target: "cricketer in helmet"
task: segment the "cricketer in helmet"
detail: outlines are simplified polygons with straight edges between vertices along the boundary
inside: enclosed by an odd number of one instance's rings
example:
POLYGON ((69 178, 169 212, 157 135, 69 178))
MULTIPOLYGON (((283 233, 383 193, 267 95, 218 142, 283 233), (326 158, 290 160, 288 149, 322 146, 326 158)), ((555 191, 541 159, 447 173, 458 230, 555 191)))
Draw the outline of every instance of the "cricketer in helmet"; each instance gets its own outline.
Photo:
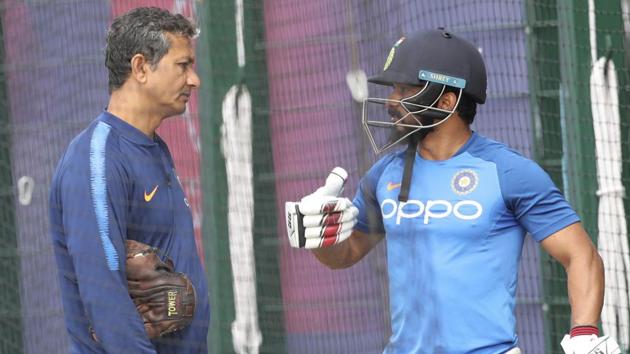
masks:
POLYGON ((387 57, 382 73, 370 79, 373 84, 392 86, 389 98, 368 98, 363 107, 364 125, 375 150, 379 152, 404 140, 408 141, 407 150, 393 149, 379 158, 362 177, 352 201, 340 195, 347 173, 341 168, 334 169, 323 186, 299 201, 285 203, 289 242, 292 247, 309 249, 320 262, 332 269, 346 268, 358 262, 381 241, 386 241, 391 336, 383 352, 387 354, 440 353, 521 354, 516 327, 516 294, 520 258, 526 237, 531 237, 566 269, 572 321, 565 327, 568 332, 561 344, 566 354, 621 353, 614 338, 599 333, 598 324, 603 303, 604 279, 602 260, 575 212, 548 175, 540 166, 503 144, 473 131, 470 126, 478 104, 486 101, 486 71, 481 54, 474 45, 443 29, 410 33, 396 42, 387 57), (379 146, 371 131, 374 127, 395 131, 398 135, 379 146))

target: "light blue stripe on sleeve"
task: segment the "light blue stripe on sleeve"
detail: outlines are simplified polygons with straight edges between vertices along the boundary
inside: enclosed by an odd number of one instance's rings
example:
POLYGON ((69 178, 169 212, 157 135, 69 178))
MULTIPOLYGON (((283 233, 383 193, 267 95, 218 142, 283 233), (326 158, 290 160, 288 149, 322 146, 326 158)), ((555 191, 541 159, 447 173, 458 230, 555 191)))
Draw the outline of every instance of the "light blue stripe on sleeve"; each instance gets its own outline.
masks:
POLYGON ((106 143, 111 127, 103 122, 99 122, 95 128, 92 135, 90 145, 90 172, 92 199, 100 237, 105 253, 107 263, 110 270, 115 271, 119 269, 117 252, 113 245, 109 236, 109 213, 107 201, 106 164, 105 157, 106 143))

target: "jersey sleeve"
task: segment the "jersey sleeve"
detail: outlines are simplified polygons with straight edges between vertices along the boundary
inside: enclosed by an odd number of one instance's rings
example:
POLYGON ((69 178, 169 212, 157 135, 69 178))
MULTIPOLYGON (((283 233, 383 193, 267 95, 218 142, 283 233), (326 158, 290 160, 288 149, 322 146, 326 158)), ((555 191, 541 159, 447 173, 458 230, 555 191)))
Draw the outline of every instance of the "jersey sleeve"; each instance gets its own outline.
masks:
POLYGON ((579 218, 546 172, 537 163, 514 153, 507 164, 507 168, 500 172, 500 180, 503 196, 507 206, 514 214, 519 223, 539 242, 556 232, 574 223, 579 222, 579 218))
POLYGON ((361 232, 372 234, 385 234, 381 210, 377 197, 377 187, 380 177, 388 163, 394 157, 391 154, 384 157, 373 165, 370 169, 361 179, 356 193, 354 198, 353 203, 359 210, 359 214, 354 229, 361 232))
POLYGON ((128 293, 125 271, 126 252, 125 247, 127 217, 129 205, 130 181, 122 165, 122 157, 107 146, 107 125, 100 125, 94 130, 88 154, 84 154, 75 161, 69 161, 60 182, 59 197, 62 207, 62 221, 66 242, 81 300, 88 319, 99 341, 107 353, 133 352, 138 353, 155 353, 155 349, 149 340, 142 321, 128 293))

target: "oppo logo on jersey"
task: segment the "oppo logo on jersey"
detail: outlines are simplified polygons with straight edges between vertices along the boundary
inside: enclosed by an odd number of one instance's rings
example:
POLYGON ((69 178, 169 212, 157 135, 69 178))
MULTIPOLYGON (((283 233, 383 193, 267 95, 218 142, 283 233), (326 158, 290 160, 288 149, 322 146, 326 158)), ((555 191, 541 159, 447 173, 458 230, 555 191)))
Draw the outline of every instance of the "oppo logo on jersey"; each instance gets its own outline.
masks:
POLYGON ((410 219, 417 218, 422 219, 424 224, 428 224, 433 219, 440 219, 453 215, 457 218, 463 220, 474 220, 479 218, 483 211, 483 207, 479 202, 472 200, 463 200, 459 201, 454 204, 446 200, 428 200, 424 202, 419 200, 409 200, 406 202, 401 202, 391 199, 385 199, 381 204, 381 211, 384 219, 395 218, 398 226, 402 219, 410 219))

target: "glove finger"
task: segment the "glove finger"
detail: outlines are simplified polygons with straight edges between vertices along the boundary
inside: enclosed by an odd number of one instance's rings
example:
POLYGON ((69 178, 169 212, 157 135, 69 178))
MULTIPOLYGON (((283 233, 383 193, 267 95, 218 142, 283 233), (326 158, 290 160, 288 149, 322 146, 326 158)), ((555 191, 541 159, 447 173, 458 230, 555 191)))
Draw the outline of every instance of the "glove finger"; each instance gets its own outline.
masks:
POLYGON ((167 320, 166 315, 167 309, 163 306, 159 307, 156 307, 149 311, 142 313, 142 317, 150 322, 155 323, 162 321, 167 320))
POLYGON ((306 239, 306 242, 304 248, 308 249, 312 249, 328 247, 335 244, 339 243, 346 239, 352 234, 352 230, 348 230, 346 231, 334 236, 316 239, 306 239))
POLYGON ((150 304, 142 303, 137 303, 134 301, 135 306, 136 304, 137 311, 141 314, 143 314, 151 310, 151 306, 148 305, 150 304))
POLYGON ((337 212, 329 214, 309 215, 305 215, 302 222, 304 227, 307 228, 314 227, 318 227, 324 225, 336 224, 340 223, 342 212, 337 212))
POLYGON ((350 230, 348 230, 339 234, 335 243, 340 243, 344 241, 351 236, 351 235, 353 231, 352 229, 350 230))
POLYGON ((173 273, 173 268, 167 263, 160 261, 144 261, 137 263, 127 262, 126 267, 126 275, 128 280, 141 281, 151 281, 151 280, 163 277, 163 273, 173 273))
POLYGON ((160 337, 161 333, 161 332, 160 328, 155 327, 153 324, 149 323, 145 323, 145 329, 149 338, 156 338, 160 337))
POLYGON ((300 213, 307 215, 319 215, 323 214, 336 212, 345 210, 352 205, 351 201, 346 198, 341 198, 321 197, 323 198, 312 199, 306 200, 299 203, 298 206, 300 213))
POLYGON ((167 289, 150 289, 142 291, 138 291, 130 292, 130 295, 136 304, 147 303, 145 304, 156 303, 164 303, 165 301, 166 292, 171 289, 175 289, 172 286, 167 289))
POLYGON ((352 229, 356 223, 356 219, 343 223, 309 228, 305 228, 304 235, 306 239, 315 238, 335 237, 339 234, 352 229))
POLYGON ((165 276, 164 278, 160 278, 149 281, 144 281, 140 282, 134 281, 128 281, 128 287, 129 293, 133 296, 144 296, 149 295, 154 293, 163 292, 173 288, 186 288, 187 284, 187 279, 182 276, 165 276))
POLYGON ((184 291, 185 287, 180 286, 176 285, 165 285, 152 288, 135 290, 130 290, 129 293, 131 297, 135 300, 146 302, 155 301, 163 301, 164 296, 169 290, 176 291, 184 291))
POLYGON ((358 216, 358 208, 352 206, 341 212, 336 212, 328 214, 312 215, 308 215, 304 216, 303 220, 303 224, 305 228, 314 227, 325 225, 329 225, 338 224, 350 221, 354 219, 358 216))
POLYGON ((352 229, 351 229, 339 233, 336 237, 327 237, 323 239, 322 243, 322 247, 328 247, 338 243, 342 242, 348 238, 352 233, 352 229))
POLYGON ((179 288, 183 288, 183 286, 178 283, 174 282, 165 282, 158 280, 159 281, 143 282, 136 282, 135 284, 131 284, 131 282, 128 282, 128 289, 129 293, 132 298, 140 298, 151 297, 155 294, 165 293, 164 292, 170 289, 179 288))

